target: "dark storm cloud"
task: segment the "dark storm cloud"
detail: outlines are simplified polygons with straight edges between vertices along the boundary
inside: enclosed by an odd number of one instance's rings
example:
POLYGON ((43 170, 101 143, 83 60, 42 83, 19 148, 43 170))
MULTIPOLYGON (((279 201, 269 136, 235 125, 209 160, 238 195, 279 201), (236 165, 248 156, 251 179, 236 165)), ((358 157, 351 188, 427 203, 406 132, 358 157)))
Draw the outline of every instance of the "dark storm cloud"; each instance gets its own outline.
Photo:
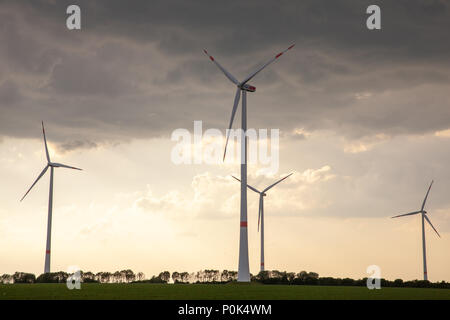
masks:
POLYGON ((88 59, 76 57, 68 57, 61 62, 55 65, 50 76, 49 89, 62 94, 70 94, 83 96, 94 95, 107 95, 124 94, 130 89, 129 84, 116 74, 110 69, 105 67, 105 63, 100 63, 94 59, 88 59))
POLYGON ((6 106, 12 107, 13 105, 19 101, 20 101, 21 97, 18 87, 16 84, 9 80, 7 80, 2 83, 0 83, 0 101, 6 106))
POLYGON ((71 141, 64 143, 60 144, 58 150, 63 153, 77 149, 87 149, 96 148, 97 144, 93 142, 89 141, 73 140, 75 141, 71 141))
POLYGON ((229 117, 234 89, 201 51, 205 47, 238 78, 244 77, 254 67, 291 43, 296 42, 295 48, 253 80, 258 92, 249 97, 250 127, 278 127, 287 132, 297 127, 312 130, 328 129, 352 138, 383 133, 390 135, 424 133, 448 128, 450 124, 450 105, 448 91, 450 83, 450 43, 447 38, 450 27, 450 4, 445 1, 417 0, 377 1, 382 10, 382 31, 369 31, 365 28, 366 8, 372 1, 159 1, 78 1, 82 11, 82 31, 68 31, 65 27, 65 10, 72 1, 0 1, 0 39, 3 44, 0 49, 0 136, 35 137, 41 118, 53 128, 53 137, 62 150, 82 148, 110 141, 127 141, 132 138, 166 136, 179 127, 191 128, 193 120, 205 120, 205 126, 224 128, 229 117))

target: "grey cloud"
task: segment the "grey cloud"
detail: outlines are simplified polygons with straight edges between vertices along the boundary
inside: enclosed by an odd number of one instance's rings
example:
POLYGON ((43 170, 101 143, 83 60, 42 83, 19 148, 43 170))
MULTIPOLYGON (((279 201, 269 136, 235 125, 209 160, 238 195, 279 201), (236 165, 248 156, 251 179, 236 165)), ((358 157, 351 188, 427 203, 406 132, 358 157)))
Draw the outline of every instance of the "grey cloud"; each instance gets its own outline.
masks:
POLYGON ((6 106, 10 106, 14 104, 19 101, 20 101, 21 97, 21 95, 19 89, 17 85, 11 81, 6 81, 0 84, 0 103, 6 106))
POLYGON ((0 49, 0 68, 3 80, 0 92, 0 136, 36 137, 36 127, 42 118, 53 125, 54 140, 61 144, 68 140, 101 143, 107 141, 127 141, 134 138, 167 136, 178 127, 191 128, 194 120, 204 120, 204 126, 226 128, 233 97, 233 88, 201 51, 206 46, 236 77, 241 78, 257 65, 292 42, 298 45, 275 64, 253 79, 258 92, 249 96, 250 126, 276 128, 289 131, 295 128, 304 128, 309 131, 327 129, 355 139, 380 133, 391 135, 423 133, 447 128, 450 123, 448 88, 450 81, 450 42, 445 41, 450 27, 449 3, 444 1, 378 1, 382 11, 382 31, 369 31, 365 28, 366 10, 371 1, 231 1, 227 2, 195 1, 135 1, 131 3, 112 1, 82 1, 78 3, 82 9, 82 31, 71 32, 65 28, 65 9, 70 1, 3 1, 0 5, 0 40, 7 44, 0 49), (77 138, 70 137, 76 131, 77 138))
POLYGON ((73 140, 75 141, 71 141, 63 143, 59 145, 58 146, 58 150, 63 153, 78 149, 88 149, 97 148, 98 146, 96 143, 89 141, 73 140))
POLYGON ((49 87, 60 94, 91 95, 114 95, 126 92, 130 90, 129 84, 121 79, 123 78, 105 67, 103 62, 90 59, 80 58, 71 58, 64 59, 54 67, 51 76, 49 83, 49 87))

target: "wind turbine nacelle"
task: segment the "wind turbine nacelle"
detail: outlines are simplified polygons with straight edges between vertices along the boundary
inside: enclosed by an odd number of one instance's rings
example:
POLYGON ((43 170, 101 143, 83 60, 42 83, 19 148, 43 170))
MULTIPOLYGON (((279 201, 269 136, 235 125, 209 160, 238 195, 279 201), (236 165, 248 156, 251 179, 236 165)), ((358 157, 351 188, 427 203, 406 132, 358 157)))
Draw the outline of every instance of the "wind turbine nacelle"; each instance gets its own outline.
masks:
POLYGON ((256 87, 246 84, 245 84, 240 88, 243 90, 251 92, 255 92, 256 88, 256 87))

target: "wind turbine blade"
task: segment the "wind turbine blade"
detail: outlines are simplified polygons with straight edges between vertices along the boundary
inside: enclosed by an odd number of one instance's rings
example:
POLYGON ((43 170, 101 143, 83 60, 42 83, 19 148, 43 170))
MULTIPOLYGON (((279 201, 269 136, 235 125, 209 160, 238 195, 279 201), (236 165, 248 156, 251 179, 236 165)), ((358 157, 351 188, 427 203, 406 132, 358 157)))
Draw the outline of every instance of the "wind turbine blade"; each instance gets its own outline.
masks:
POLYGON ((421 210, 424 210, 425 204, 430 191, 432 185, 434 181, 432 179, 432 181, 429 187, 425 197, 422 205, 421 210))
POLYGON ((263 190, 263 194, 264 193, 273 187, 277 184, 286 179, 294 173, 292 173, 274 183, 265 189, 263 190))
POLYGON ((416 211, 414 212, 408 213, 395 216, 394 216, 390 218, 395 218, 404 216, 413 215, 420 213, 422 213, 422 211, 416 211))
POLYGON ((440 238, 441 237, 437 230, 435 228, 432 224, 430 220, 429 219, 425 213, 424 216, 424 217, 433 229, 437 234, 440 238))
POLYGON ((47 171, 49 166, 47 165, 39 175, 38 177, 27 191, 23 197, 22 197, 20 201, 22 201, 34 186, 38 181, 46 172, 47 171))
MULTIPOLYGON (((261 192, 255 188, 247 184, 247 187, 253 191, 259 194, 261 194, 261 192)), ((232 176, 233 178, 240 182, 241 180, 239 179, 234 176, 232 176)))
POLYGON ((75 167, 70 166, 59 163, 53 163, 54 166, 57 167, 70 168, 68 169, 82 170, 82 169, 75 167))
POLYGON ((48 150, 46 138, 44 124, 42 120, 42 126, 44 141, 45 145, 46 157, 48 162, 52 162, 50 161, 49 152, 48 150))
POLYGON ((259 231, 260 221, 262 210, 263 194, 260 194, 259 208, 258 217, 258 233, 259 231))
POLYGON ((225 146, 223 160, 225 160, 227 146, 229 138, 230 132, 233 122, 240 99, 241 90, 238 86, 236 93, 233 107, 230 121, 227 133, 226 144, 225 146))
POLYGON ((239 85, 239 81, 230 73, 215 60, 215 58, 210 55, 209 54, 205 48, 204 50, 205 54, 209 56, 210 60, 215 63, 215 64, 225 75, 230 81, 237 85, 239 85))
POLYGON ((274 57, 267 62, 246 78, 245 79, 241 84, 241 85, 245 84, 249 81, 257 74, 270 64, 280 57, 282 55, 289 50, 294 47, 295 44, 293 44, 285 50, 279 53, 274 57))

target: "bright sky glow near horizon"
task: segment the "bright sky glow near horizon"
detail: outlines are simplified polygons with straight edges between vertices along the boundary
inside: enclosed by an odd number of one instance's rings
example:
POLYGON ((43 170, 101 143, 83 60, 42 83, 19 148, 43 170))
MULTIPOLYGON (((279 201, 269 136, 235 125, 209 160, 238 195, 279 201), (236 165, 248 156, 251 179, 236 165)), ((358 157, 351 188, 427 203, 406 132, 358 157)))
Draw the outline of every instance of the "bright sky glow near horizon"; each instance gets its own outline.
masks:
MULTIPOLYGON (((46 164, 40 120, 44 120, 52 161, 80 167, 83 171, 55 168, 51 270, 57 272, 75 264, 85 271, 114 271, 129 268, 148 277, 165 270, 194 272, 202 269, 237 270, 239 237, 239 185, 230 175, 239 175, 239 163, 176 165, 170 159, 175 142, 170 139, 171 132, 181 127, 193 132, 194 121, 202 120, 204 129, 216 128, 224 131, 229 121, 235 89, 203 53, 204 47, 238 78, 292 43, 297 45, 251 81, 257 92, 248 94, 248 128, 280 129, 279 168, 277 174, 261 174, 262 165, 249 165, 248 182, 261 190, 289 172, 295 174, 269 191, 265 200, 265 262, 267 270, 313 271, 322 276, 364 278, 369 265, 379 265, 383 279, 422 279, 422 248, 420 215, 390 220, 393 215, 419 210, 431 179, 435 181, 425 208, 441 238, 426 224, 428 274, 431 281, 450 281, 450 44, 447 40, 450 27, 450 5, 443 1, 381 1, 383 30, 369 32, 365 27, 365 10, 371 1, 318 1, 288 2, 254 1, 222 3, 174 1, 170 6, 165 1, 138 1, 132 6, 121 1, 79 1, 84 22, 80 31, 68 31, 65 26, 65 10, 69 1, 2 1, 0 11, 0 63, 0 274, 21 271, 43 273, 46 234, 49 174, 40 180, 23 202, 18 202, 46 164)), ((249 258, 251 274, 259 272, 258 195, 248 191, 249 258)), ((235 129, 240 125, 240 108, 235 121, 235 129)))

